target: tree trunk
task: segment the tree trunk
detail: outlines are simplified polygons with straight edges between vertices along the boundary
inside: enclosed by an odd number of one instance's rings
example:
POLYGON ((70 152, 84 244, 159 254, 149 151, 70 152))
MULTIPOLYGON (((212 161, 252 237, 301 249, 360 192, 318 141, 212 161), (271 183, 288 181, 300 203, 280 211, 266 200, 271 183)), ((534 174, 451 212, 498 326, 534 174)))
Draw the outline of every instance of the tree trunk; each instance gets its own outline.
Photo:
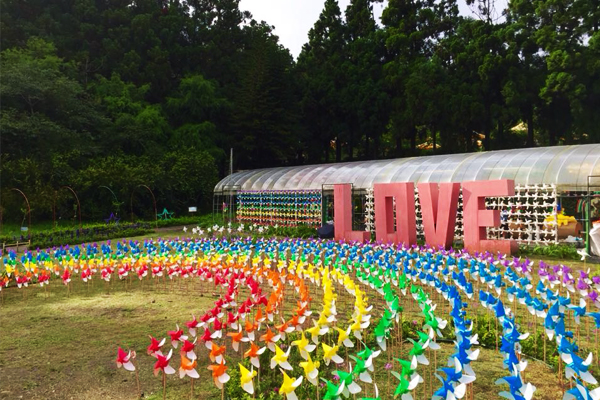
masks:
POLYGON ((341 140, 338 135, 336 138, 336 162, 341 162, 342 149, 342 145, 341 140))
POLYGON ((535 146, 534 139, 534 133, 533 114, 533 110, 531 106, 528 110, 527 115, 527 146, 529 147, 533 147, 535 146))

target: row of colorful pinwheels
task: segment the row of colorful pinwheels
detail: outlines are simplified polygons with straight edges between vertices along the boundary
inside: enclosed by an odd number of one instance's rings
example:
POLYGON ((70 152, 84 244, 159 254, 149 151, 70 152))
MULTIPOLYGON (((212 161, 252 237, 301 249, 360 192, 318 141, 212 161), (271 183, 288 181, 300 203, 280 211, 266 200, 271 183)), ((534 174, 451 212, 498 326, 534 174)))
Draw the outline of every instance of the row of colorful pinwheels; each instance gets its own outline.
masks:
POLYGON ((320 224, 321 220, 321 191, 241 191, 237 193, 237 217, 240 222, 265 224, 270 225, 278 224, 288 226, 295 226, 299 224, 304 224, 312 226, 316 226, 320 224))
MULTIPOLYGON (((519 342, 527 339, 517 322, 516 315, 519 305, 523 305, 532 318, 541 320, 549 340, 555 339, 564 370, 564 378, 576 384, 564 394, 566 399, 599 399, 599 390, 587 387, 597 382, 590 372, 593 355, 583 357, 577 340, 580 329, 588 332, 587 350, 591 350, 588 323, 593 322, 596 329, 596 353, 600 313, 589 310, 600 306, 597 297, 600 279, 584 271, 575 272, 563 265, 551 266, 541 263, 535 271, 530 261, 489 254, 468 254, 461 251, 439 250, 423 247, 404 248, 380 244, 337 243, 329 241, 222 239, 164 240, 55 248, 51 251, 29 252, 20 257, 11 252, 4 258, 5 278, 46 284, 52 275, 59 275, 65 282, 78 273, 83 281, 99 274, 105 280, 114 275, 121 277, 134 272, 140 279, 166 277, 197 278, 227 289, 227 293, 199 321, 205 343, 222 339, 225 347, 231 339, 231 349, 250 341, 250 354, 258 354, 257 336, 263 324, 269 325, 262 336, 266 348, 274 353, 272 368, 282 368, 282 393, 291 395, 302 382, 288 376, 287 360, 291 347, 298 347, 308 383, 319 378, 319 363, 330 364, 349 366, 337 353, 350 345, 360 347, 362 353, 350 354, 356 367, 333 372, 339 385, 328 380, 324 398, 336 398, 359 393, 360 384, 373 384, 373 376, 364 374, 363 368, 372 373, 378 353, 363 344, 365 334, 372 325, 377 345, 388 356, 388 340, 403 342, 395 333, 408 289, 424 317, 423 331, 415 337, 407 360, 400 359, 401 371, 394 374, 399 380, 398 394, 406 398, 416 391, 421 378, 415 374, 419 364, 429 363, 424 354, 437 348, 436 338, 443 333, 446 321, 436 317, 433 312, 444 303, 434 304, 432 294, 447 302, 456 339, 455 351, 449 360, 449 368, 443 368, 442 388, 434 392, 436 398, 460 398, 476 377, 470 364, 477 360, 478 337, 472 334, 472 322, 466 316, 467 302, 475 302, 475 288, 479 289, 479 300, 501 325, 502 333, 500 350, 505 357, 504 366, 510 374, 498 383, 508 383, 509 391, 503 397, 529 400, 535 388, 521 379, 526 365, 522 359, 519 342), (338 317, 338 287, 354 299, 354 311, 346 329, 339 327, 345 322, 338 317), (305 328, 310 314, 309 286, 318 286, 323 293, 322 309, 310 328, 305 328), (300 303, 290 316, 283 316, 284 286, 289 284, 300 297, 300 303), (366 293, 377 293, 383 297, 385 307, 371 307, 366 293), (301 337, 285 351, 285 334, 296 330, 301 337), (238 297, 240 285, 249 288, 250 296, 242 302, 238 297), (322 359, 309 358, 318 343, 322 349, 322 359), (272 289, 270 297, 262 294, 266 284, 272 289), (338 331, 337 343, 331 342, 331 333, 338 331), (505 302, 514 304, 514 311, 504 306, 505 302)), ((217 382, 226 370, 225 358, 212 369, 217 382)), ((166 370, 167 358, 157 358, 158 367, 166 370)), ((120 363, 130 367, 125 353, 121 353, 120 363)), ((187 350, 185 356, 193 365, 187 350)))

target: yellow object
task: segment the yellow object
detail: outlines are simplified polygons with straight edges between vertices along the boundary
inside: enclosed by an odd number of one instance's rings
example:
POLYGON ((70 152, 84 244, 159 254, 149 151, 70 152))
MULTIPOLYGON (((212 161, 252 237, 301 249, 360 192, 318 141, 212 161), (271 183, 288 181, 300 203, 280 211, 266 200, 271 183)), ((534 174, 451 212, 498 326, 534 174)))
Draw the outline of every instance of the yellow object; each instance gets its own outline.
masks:
MULTIPOLYGON (((560 211, 557 215, 557 226, 565 226, 569 224, 571 222, 576 222, 576 218, 572 216, 568 216, 564 215, 563 211, 560 211)), ((545 222, 554 222, 555 220, 554 215, 549 215, 551 216, 546 217, 545 222)))

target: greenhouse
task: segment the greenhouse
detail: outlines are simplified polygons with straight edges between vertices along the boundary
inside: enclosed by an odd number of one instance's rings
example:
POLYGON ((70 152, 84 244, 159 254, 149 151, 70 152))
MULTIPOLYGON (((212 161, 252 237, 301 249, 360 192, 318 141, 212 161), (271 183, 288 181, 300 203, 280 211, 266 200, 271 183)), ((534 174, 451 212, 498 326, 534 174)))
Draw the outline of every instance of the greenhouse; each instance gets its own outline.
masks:
MULTIPOLYGON (((543 243, 565 241, 577 242, 585 240, 599 214, 600 206, 600 144, 546 147, 394 159, 283 167, 236 172, 220 181, 214 188, 214 210, 221 212, 226 211, 236 222, 292 226, 302 224, 317 226, 332 219, 332 189, 334 184, 352 184, 356 229, 372 230, 374 225, 373 198, 373 184, 378 183, 403 182, 426 183, 460 182, 482 180, 510 179, 515 181, 516 194, 513 198, 488 198, 487 207, 501 210, 502 226, 489 229, 489 234, 528 243, 543 243)), ((457 239, 461 238, 462 227, 460 206, 455 235, 457 239)), ((419 227, 419 212, 416 213, 419 227)))

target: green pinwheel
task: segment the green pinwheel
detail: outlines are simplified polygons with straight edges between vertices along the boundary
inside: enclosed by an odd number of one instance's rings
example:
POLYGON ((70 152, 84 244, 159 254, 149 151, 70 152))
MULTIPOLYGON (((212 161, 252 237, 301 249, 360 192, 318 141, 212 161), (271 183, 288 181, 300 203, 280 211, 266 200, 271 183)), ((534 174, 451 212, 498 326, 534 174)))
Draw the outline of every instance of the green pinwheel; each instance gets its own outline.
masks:
POLYGON ((326 384, 327 389, 325 395, 323 396, 323 400, 336 400, 340 399, 340 394, 342 393, 343 389, 343 385, 336 385, 331 382, 327 380, 322 378, 322 379, 326 384))
POLYGON ((392 375, 398 379, 399 383, 394 393, 394 397, 401 395, 401 400, 414 400, 410 392, 415 389, 419 382, 420 377, 416 376, 409 380, 402 375, 396 372, 397 371, 392 371, 392 375))
POLYGON ((352 373, 357 376, 359 380, 366 383, 370 383, 372 382, 372 378, 369 373, 366 365, 366 361, 360 358, 357 358, 353 356, 349 356, 356 364, 353 369, 352 373))
POLYGON ((349 397, 350 394, 354 395, 360 392, 362 388, 358 384, 353 381, 354 377, 352 372, 347 372, 338 370, 333 372, 334 375, 338 376, 341 384, 342 389, 342 393, 345 397, 349 397))

